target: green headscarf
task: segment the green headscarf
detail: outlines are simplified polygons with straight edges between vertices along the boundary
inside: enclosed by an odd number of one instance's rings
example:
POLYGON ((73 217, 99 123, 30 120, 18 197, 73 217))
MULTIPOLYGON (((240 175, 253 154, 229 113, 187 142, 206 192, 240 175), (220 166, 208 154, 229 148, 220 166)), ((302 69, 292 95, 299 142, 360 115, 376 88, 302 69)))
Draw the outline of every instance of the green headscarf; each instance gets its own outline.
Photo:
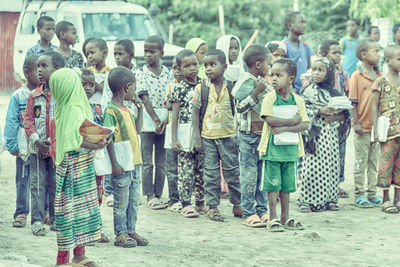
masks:
MULTIPOLYGON (((206 44, 206 42, 200 38, 191 38, 186 44, 185 49, 188 49, 196 53, 200 46, 204 44, 206 44)), ((205 69, 204 64, 199 64, 199 69, 198 76, 203 79, 207 79, 207 77, 205 73, 205 69)))
POLYGON ((49 79, 49 84, 51 92, 57 103, 55 118, 56 132, 56 165, 59 165, 63 161, 64 155, 67 152, 79 149, 82 143, 83 139, 79 132, 80 127, 85 119, 94 120, 89 102, 83 88, 80 77, 74 70, 67 68, 63 68, 54 72, 49 79))

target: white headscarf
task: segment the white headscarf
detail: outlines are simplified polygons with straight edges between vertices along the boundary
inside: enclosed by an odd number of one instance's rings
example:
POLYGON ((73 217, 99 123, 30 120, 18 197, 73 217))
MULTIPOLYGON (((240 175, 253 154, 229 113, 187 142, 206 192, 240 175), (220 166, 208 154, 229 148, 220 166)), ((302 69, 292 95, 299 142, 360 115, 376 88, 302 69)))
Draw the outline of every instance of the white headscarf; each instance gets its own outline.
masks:
POLYGON ((237 80, 242 72, 244 71, 243 68, 242 51, 240 41, 238 37, 233 35, 224 35, 218 39, 216 45, 216 49, 220 49, 224 52, 226 56, 226 60, 227 68, 224 75, 225 79, 229 81, 237 81, 237 80), (238 56, 236 61, 234 61, 231 65, 229 62, 229 54, 230 42, 233 37, 238 43, 239 45, 239 51, 238 56))

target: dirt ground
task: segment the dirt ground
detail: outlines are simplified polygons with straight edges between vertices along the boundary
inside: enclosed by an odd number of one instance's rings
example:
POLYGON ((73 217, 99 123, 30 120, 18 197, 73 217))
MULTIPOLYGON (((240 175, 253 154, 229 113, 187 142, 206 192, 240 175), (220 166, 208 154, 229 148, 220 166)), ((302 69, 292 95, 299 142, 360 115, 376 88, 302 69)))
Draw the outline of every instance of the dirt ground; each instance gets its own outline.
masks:
MULTIPOLYGON (((116 247, 112 244, 97 244, 93 247, 86 247, 87 255, 100 263, 105 267, 134 266, 257 266, 265 265, 272 266, 399 266, 400 256, 400 215, 391 215, 381 212, 378 208, 370 209, 359 209, 352 204, 354 200, 353 195, 348 199, 339 199, 340 211, 305 214, 299 213, 296 207, 297 192, 291 197, 291 215, 300 220, 307 229, 303 231, 286 231, 282 233, 270 233, 263 229, 252 229, 241 225, 241 220, 232 216, 231 206, 227 200, 222 200, 221 209, 222 213, 227 219, 224 223, 213 222, 204 217, 187 219, 178 214, 167 210, 157 211, 150 210, 143 203, 140 207, 137 227, 138 233, 149 239, 150 245, 146 247, 139 247, 127 249, 116 247)), ((0 267, 41 266, 55 266, 57 249, 55 232, 49 232, 47 236, 37 237, 32 235, 29 223, 25 228, 16 229, 11 226, 13 213, 15 209, 15 159, 6 151, 0 155, 1 172, 0 177, 0 267)), ((349 137, 346 161, 346 180, 342 187, 349 193, 353 191, 352 174, 354 156, 352 138, 349 137)), ((106 235, 113 239, 112 209, 103 204, 101 211, 106 235)), ((0 125, 3 130, 9 96, 0 96, 0 125)))

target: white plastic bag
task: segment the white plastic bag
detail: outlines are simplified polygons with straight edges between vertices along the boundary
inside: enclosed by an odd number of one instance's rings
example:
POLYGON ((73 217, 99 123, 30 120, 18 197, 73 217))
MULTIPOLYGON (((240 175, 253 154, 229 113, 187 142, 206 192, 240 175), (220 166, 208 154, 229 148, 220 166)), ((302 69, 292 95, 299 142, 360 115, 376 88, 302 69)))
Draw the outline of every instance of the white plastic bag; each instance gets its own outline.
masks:
MULTIPOLYGON (((130 141, 124 141, 120 142, 114 143, 114 149, 117 161, 125 171, 131 171, 135 169, 133 161, 134 160, 132 148, 130 141)), ((104 157, 99 159, 94 158, 95 170, 96 175, 99 176, 112 174, 112 167, 109 155, 106 148, 104 152, 104 157)))

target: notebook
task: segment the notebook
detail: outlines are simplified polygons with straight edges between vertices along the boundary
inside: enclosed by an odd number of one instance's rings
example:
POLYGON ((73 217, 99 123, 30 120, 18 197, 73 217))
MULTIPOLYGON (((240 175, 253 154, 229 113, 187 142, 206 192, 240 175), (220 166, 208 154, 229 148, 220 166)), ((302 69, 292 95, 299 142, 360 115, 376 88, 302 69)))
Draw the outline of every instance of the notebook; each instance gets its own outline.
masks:
MULTIPOLYGON (((274 144, 277 145, 297 145, 299 142, 299 137, 298 133, 290 132, 282 132, 284 133, 275 134, 274 137, 274 144)), ((273 106, 273 116, 279 118, 288 119, 293 117, 298 111, 297 105, 284 105, 280 106, 273 106)))
MULTIPOLYGON (((192 151, 193 147, 193 131, 192 124, 190 123, 181 123, 183 124, 178 124, 177 133, 177 138, 182 146, 182 150, 187 152, 192 151)), ((172 126, 171 124, 167 124, 165 134, 165 139, 164 148, 167 149, 171 149, 172 137, 172 126)))

